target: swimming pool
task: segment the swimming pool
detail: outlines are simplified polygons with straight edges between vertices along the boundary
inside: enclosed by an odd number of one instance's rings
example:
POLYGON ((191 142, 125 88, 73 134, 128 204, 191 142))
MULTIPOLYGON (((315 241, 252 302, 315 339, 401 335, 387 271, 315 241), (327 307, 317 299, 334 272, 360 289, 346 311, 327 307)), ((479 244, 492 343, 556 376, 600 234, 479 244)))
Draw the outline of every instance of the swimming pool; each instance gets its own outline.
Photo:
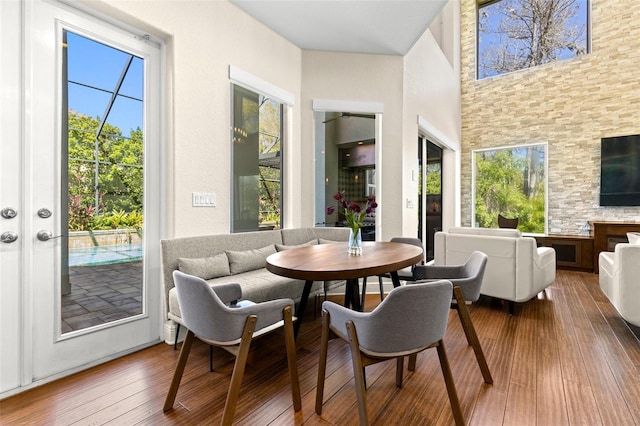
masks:
POLYGON ((69 250, 69 266, 87 266, 104 265, 129 262, 142 260, 142 244, 121 244, 110 246, 98 246, 83 248, 73 248, 69 250))

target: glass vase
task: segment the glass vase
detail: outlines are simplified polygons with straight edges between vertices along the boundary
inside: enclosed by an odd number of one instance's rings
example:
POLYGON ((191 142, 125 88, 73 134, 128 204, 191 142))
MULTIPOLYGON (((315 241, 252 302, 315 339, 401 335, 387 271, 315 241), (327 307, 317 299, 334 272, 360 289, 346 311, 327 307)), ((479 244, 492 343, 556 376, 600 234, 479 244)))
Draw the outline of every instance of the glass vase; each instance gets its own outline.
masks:
POLYGON ((359 227, 355 233, 353 228, 350 228, 350 232, 348 246, 348 251, 349 255, 362 255, 362 241, 361 230, 359 227))

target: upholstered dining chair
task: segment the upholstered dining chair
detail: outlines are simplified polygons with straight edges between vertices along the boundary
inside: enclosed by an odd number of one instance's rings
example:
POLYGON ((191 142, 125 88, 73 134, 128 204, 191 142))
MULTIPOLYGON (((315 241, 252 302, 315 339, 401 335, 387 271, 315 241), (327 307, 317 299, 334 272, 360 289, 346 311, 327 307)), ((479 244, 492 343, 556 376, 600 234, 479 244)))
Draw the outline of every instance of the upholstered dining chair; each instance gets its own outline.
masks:
POLYGON ((293 405, 295 411, 301 410, 301 400, 294 341, 292 309, 295 303, 290 299, 279 299, 256 304, 245 300, 241 307, 234 307, 233 302, 241 299, 242 293, 239 284, 221 284, 212 289, 203 279, 174 270, 173 275, 184 323, 188 330, 181 349, 167 397, 163 408, 165 412, 172 408, 175 400, 194 337, 198 338, 207 344, 221 347, 235 355, 236 359, 226 400, 222 421, 223 426, 232 424, 234 414, 251 342, 254 338, 284 326, 285 343, 292 391, 293 405))
MULTIPOLYGON (((396 386, 402 387, 403 363, 404 356, 418 353, 429 348, 436 347, 456 425, 463 425, 464 421, 448 360, 446 354, 443 338, 447 327, 449 307, 452 295, 452 285, 448 280, 422 283, 394 288, 388 295, 373 311, 366 313, 354 311, 329 301, 323 303, 320 357, 318 375, 315 411, 321 416, 329 339, 337 336, 350 344, 360 421, 361 425, 368 425, 364 371, 365 366, 396 358, 396 386)), ((409 367, 411 371, 416 366, 414 361, 409 367)))
MULTIPOLYGON (((414 245, 420 247, 423 251, 423 258, 419 265, 424 265, 425 262, 424 257, 424 248, 421 240, 417 238, 405 237, 393 237, 389 242, 394 242, 414 245)), ((397 272, 400 280, 409 281, 416 281, 413 272, 415 265, 412 266, 401 270, 397 272)), ((390 278, 390 274, 378 275, 380 298, 381 302, 384 298, 383 278, 390 278)), ((364 277, 362 285, 361 302, 361 306, 364 306, 366 294, 367 277, 364 277)))
POLYGON ((461 265, 439 266, 426 265, 415 267, 414 274, 417 280, 423 280, 427 279, 436 280, 445 279, 451 281, 453 288, 453 296, 456 303, 451 303, 451 308, 456 309, 468 342, 472 347, 485 382, 489 384, 494 383, 491 374, 467 306, 467 302, 474 302, 478 300, 488 258, 485 253, 478 251, 473 251, 466 263, 461 265))
POLYGON ((519 218, 508 218, 500 214, 498 214, 498 224, 499 228, 517 229, 519 222, 519 218))

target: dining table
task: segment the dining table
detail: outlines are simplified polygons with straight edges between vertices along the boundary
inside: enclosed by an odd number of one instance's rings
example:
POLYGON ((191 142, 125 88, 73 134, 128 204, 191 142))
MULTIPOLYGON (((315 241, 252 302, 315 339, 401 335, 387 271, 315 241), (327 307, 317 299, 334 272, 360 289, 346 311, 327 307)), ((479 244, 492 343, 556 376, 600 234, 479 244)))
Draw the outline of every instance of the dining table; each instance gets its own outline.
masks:
POLYGON ((363 242, 361 255, 352 255, 348 253, 348 242, 337 242, 291 248, 271 255, 266 260, 266 269, 275 274, 304 281, 304 288, 296 312, 297 321, 294 326, 294 332, 296 336, 299 330, 311 290, 314 281, 346 280, 344 305, 358 311, 362 311, 359 294, 359 278, 387 274, 391 277, 394 288, 401 285, 397 272, 402 269, 420 263, 423 258, 423 249, 414 245, 395 242, 363 242))

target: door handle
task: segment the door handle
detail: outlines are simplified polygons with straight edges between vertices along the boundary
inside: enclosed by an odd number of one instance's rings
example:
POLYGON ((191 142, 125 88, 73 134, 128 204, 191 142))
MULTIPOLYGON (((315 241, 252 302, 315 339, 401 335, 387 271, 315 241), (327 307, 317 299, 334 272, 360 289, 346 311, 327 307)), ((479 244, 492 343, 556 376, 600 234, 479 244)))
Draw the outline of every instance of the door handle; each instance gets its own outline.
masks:
POLYGON ((0 241, 4 243, 11 243, 15 242, 18 238, 18 237, 17 233, 10 231, 9 231, 2 233, 0 236, 0 241))
POLYGON ((51 231, 45 230, 41 230, 36 235, 38 240, 43 241, 47 241, 51 239, 59 238, 64 237, 64 235, 54 236, 53 235, 51 231))

